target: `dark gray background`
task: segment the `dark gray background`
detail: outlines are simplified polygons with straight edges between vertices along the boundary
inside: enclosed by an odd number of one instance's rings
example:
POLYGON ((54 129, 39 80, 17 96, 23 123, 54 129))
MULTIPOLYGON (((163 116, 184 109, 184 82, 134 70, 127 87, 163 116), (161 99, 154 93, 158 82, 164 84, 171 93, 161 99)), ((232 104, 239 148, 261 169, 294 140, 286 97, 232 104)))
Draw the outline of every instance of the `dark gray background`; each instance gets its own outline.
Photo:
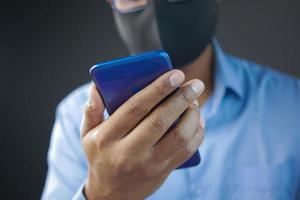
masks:
MULTIPOLYGON (((116 32, 110 9, 103 0, 55 0, 5 1, 0 2, 0 62, 1 116, 0 143, 1 161, 0 165, 1 181, 1 198, 12 199, 38 199, 42 190, 46 171, 46 154, 56 106, 63 97, 73 89, 90 80, 88 72, 90 66, 100 61, 126 55, 125 49, 116 32)), ((276 68, 295 76, 300 76, 300 54, 298 50, 300 30, 299 24, 300 14, 300 2, 296 0, 275 1, 271 0, 224 0, 221 4, 221 13, 218 31, 218 36, 224 49, 235 55, 276 68)))

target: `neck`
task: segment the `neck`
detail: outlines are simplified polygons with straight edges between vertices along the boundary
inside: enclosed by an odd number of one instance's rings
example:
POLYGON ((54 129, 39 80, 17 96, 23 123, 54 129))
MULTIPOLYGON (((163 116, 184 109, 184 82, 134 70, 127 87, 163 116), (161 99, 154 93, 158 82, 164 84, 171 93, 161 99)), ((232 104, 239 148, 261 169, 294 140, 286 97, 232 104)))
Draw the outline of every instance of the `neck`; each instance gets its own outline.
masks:
POLYGON ((202 54, 192 62, 188 64, 181 67, 180 68, 184 73, 186 77, 186 82, 191 80, 194 79, 198 79, 202 80, 205 85, 205 90, 202 95, 198 98, 198 102, 201 107, 213 92, 214 74, 214 62, 213 47, 210 45, 208 45, 202 54))

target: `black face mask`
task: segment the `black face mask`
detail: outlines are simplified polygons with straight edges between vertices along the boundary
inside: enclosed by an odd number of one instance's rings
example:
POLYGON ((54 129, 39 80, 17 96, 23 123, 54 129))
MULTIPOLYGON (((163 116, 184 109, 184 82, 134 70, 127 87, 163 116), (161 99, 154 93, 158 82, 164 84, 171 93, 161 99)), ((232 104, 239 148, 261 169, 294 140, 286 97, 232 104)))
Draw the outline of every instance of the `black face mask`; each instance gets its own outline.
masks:
POLYGON ((164 49, 171 57, 174 67, 182 66, 191 62, 201 54, 212 40, 215 30, 217 18, 217 0, 153 0, 145 10, 129 14, 121 14, 115 13, 115 18, 121 35, 128 47, 131 53, 139 53, 143 51, 158 49, 164 49), (141 28, 140 29, 141 24, 149 24, 141 28), (148 14, 148 18, 144 17, 148 14))
POLYGON ((217 0, 154 0, 156 13, 157 24, 161 42, 163 47, 170 55, 175 66, 181 66, 192 61, 200 55, 211 41, 214 34, 217 15, 217 0))

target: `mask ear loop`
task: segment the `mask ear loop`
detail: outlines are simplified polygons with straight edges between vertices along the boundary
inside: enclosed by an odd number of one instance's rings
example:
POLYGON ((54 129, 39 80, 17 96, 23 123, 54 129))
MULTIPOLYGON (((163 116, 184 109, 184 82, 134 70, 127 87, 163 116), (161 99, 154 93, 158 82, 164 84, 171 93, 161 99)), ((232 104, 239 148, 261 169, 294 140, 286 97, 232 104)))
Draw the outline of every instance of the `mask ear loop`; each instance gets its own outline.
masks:
POLYGON ((146 4, 142 6, 140 6, 124 11, 122 11, 117 8, 116 9, 115 2, 117 0, 112 0, 112 2, 111 6, 114 12, 116 12, 120 14, 128 14, 141 11, 145 9, 149 6, 151 0, 148 0, 146 4))

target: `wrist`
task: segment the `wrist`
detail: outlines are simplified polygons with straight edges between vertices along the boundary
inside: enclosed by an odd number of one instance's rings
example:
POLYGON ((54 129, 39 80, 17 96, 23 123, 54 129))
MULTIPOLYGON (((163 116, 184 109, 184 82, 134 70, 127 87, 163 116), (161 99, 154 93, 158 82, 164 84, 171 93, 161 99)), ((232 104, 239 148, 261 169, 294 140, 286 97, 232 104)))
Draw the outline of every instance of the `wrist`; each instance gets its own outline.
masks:
POLYGON ((89 179, 87 179, 86 183, 83 189, 83 193, 87 200, 125 200, 122 197, 118 198, 118 194, 115 192, 109 192, 105 186, 106 185, 100 185, 95 182, 94 182, 89 179))
POLYGON ((83 193, 86 199, 89 200, 105 200, 109 198, 107 197, 105 197, 105 195, 100 193, 101 187, 97 187, 100 189, 95 190, 94 184, 92 184, 89 180, 89 178, 86 182, 86 183, 83 189, 83 193))

